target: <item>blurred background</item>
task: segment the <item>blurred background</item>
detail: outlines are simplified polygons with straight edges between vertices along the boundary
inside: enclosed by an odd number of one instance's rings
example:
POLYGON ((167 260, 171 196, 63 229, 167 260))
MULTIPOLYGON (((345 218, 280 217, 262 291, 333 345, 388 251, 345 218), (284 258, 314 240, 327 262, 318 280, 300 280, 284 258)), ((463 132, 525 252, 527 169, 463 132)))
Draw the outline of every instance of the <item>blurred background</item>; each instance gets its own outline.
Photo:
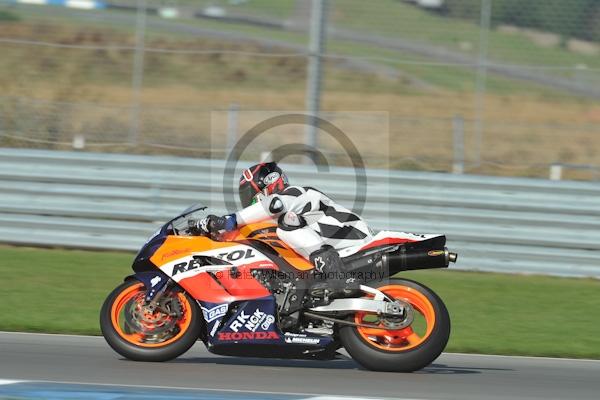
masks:
POLYGON ((217 213, 234 212, 223 207, 235 194, 238 171, 284 145, 305 144, 319 151, 330 169, 315 169, 304 156, 284 158, 292 182, 322 188, 332 197, 362 214, 374 229, 446 233, 463 258, 458 268, 600 277, 600 186, 600 0, 375 0, 0 0, 0 180, 3 192, 0 203, 0 242, 134 251, 159 224, 196 201, 217 213), (352 154, 327 132, 293 122, 267 131, 237 155, 234 146, 255 124, 283 113, 311 113, 325 118, 341 129, 358 153, 352 154), (228 177, 225 160, 233 153, 240 160, 228 177), (356 166, 366 168, 366 186, 356 179, 356 166))
MULTIPOLYGON (((361 148, 362 157, 388 169, 457 172, 511 176, 550 177, 553 165, 556 178, 597 180, 600 157, 600 2, 593 0, 374 0, 332 0, 320 3, 323 25, 319 58, 323 61, 321 85, 311 92, 306 88, 313 84, 307 70, 311 54, 309 33, 318 17, 308 0, 1 0, 0 9, 0 146, 147 154, 165 154, 222 159, 227 153, 227 141, 211 143, 211 111, 307 110, 316 95, 323 111, 387 111, 389 118, 390 156, 381 157, 377 148, 361 148)), ((373 121, 357 115, 353 124, 367 136, 375 138, 382 133, 373 121)), ((222 132, 238 136, 243 132, 222 132)))
POLYGON ((206 204, 214 214, 224 213, 225 160, 246 130, 263 119, 287 112, 317 113, 342 128, 361 156, 353 157, 324 132, 293 124, 274 130, 246 149, 234 175, 275 148, 289 143, 307 143, 322 152, 330 169, 319 169, 299 157, 284 160, 292 183, 320 188, 341 204, 352 208, 358 194, 365 203, 361 213, 374 229, 447 234, 449 248, 461 255, 450 271, 417 272, 407 275, 431 286, 447 302, 454 322, 449 351, 600 358, 600 326, 592 317, 600 306, 600 83, 600 0, 0 0, 0 271, 6 291, 0 291, 0 301, 9 312, 0 322, 1 330, 98 334, 97 312, 105 297, 130 271, 131 256, 160 225, 193 203, 206 204), (367 186, 360 189, 352 163, 364 160, 367 186))

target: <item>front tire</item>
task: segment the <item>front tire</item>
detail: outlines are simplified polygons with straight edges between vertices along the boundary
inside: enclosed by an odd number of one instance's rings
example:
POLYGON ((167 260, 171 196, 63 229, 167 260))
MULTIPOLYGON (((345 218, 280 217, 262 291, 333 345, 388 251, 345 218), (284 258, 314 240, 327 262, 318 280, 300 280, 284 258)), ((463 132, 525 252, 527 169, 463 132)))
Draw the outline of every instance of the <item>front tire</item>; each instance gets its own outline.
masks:
MULTIPOLYGON (((411 372, 422 369, 432 363, 442 352, 446 346, 450 333, 450 318, 446 307, 441 299, 432 290, 417 282, 404 279, 392 279, 386 284, 376 284, 372 286, 393 298, 410 303, 414 310, 415 318, 414 322, 407 327, 395 330, 389 329, 378 329, 350 326, 341 327, 339 333, 341 342, 352 358, 366 368, 375 371, 402 372, 411 372)), ((376 320, 376 316, 358 312, 352 317, 352 321, 358 323, 372 323, 369 318, 376 320)))
POLYGON ((146 308, 144 298, 146 291, 143 284, 136 280, 125 282, 116 288, 107 298, 102 307, 100 317, 100 325, 103 336, 109 345, 118 353, 131 360, 159 362, 174 359, 188 350, 196 341, 201 333, 201 321, 202 317, 197 303, 185 293, 175 289, 166 290, 162 298, 162 308, 168 310, 170 314, 158 309, 151 312, 146 308))

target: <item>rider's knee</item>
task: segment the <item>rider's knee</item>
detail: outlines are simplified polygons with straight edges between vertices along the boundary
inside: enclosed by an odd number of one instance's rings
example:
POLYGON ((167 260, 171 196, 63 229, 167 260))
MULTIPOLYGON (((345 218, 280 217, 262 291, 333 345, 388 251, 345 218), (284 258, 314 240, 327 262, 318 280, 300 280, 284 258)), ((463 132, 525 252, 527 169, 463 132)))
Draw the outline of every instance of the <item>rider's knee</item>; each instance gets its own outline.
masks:
POLYGON ((303 228, 303 227, 307 226, 306 220, 302 216, 295 213, 291 211, 288 211, 280 216, 278 220, 278 228, 279 228, 285 231, 291 231, 303 228))

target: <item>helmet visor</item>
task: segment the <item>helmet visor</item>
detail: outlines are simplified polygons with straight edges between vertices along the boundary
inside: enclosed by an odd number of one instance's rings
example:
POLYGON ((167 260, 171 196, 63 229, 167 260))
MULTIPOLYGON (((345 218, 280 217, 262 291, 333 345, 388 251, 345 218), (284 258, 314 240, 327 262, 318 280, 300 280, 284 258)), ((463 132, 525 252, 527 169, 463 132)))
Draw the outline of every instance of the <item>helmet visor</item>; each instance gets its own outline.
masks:
POLYGON ((256 195, 256 191, 248 184, 244 185, 239 188, 239 195, 241 204, 243 208, 245 208, 251 205, 253 200, 256 195))

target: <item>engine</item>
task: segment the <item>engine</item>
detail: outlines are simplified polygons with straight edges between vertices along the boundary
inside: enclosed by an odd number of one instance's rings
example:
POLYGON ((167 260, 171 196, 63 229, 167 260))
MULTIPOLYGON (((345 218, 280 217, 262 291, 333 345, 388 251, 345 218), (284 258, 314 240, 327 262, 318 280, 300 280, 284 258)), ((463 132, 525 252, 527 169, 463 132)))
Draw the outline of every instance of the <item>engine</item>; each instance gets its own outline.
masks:
POLYGON ((296 293, 296 287, 286 274, 280 271, 268 269, 257 269, 252 271, 252 275, 256 279, 268 290, 274 295, 278 308, 278 312, 281 314, 287 314, 290 310, 291 304, 298 300, 298 297, 296 293))

